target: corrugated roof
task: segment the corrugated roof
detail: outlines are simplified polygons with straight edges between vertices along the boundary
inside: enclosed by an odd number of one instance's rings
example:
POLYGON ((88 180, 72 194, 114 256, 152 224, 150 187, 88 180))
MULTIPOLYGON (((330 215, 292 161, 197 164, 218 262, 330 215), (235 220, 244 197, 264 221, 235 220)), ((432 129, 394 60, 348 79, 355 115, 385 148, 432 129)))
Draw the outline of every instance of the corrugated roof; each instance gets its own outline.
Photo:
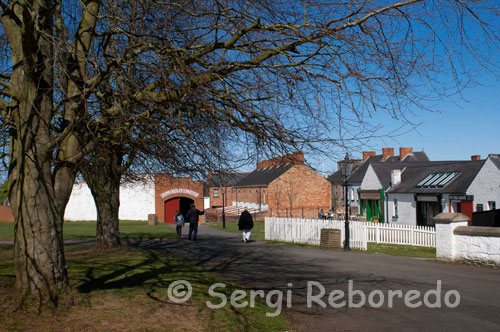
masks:
POLYGON ((401 183, 387 191, 390 193, 432 193, 465 194, 468 188, 485 162, 483 159, 478 161, 460 161, 438 162, 431 162, 426 166, 407 165, 402 174, 401 183), (429 175, 433 173, 447 173, 450 172, 461 172, 442 188, 417 188, 417 184, 427 177, 429 175))
POLYGON ((244 177, 233 186, 235 187, 257 186, 260 185, 267 185, 283 174, 291 168, 295 164, 289 163, 280 165, 262 168, 259 168, 244 177))

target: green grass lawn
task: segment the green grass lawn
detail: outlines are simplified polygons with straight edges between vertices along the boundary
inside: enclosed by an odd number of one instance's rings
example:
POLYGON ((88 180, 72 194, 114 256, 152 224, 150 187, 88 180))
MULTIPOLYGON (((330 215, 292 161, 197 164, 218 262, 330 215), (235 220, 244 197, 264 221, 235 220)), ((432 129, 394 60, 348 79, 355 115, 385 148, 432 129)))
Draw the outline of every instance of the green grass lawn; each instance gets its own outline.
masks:
POLYGON ((16 310, 17 301, 14 286, 15 278, 12 246, 0 246, 0 322, 1 330, 10 331, 56 331, 60 330, 77 331, 215 331, 219 332, 242 331, 287 331, 287 323, 283 315, 276 317, 268 317, 265 313, 271 313, 275 310, 267 307, 264 302, 257 299, 254 307, 237 308, 229 305, 217 310, 208 308, 205 302, 220 303, 220 298, 209 296, 208 289, 213 283, 222 282, 226 285, 226 289, 218 288, 217 292, 224 293, 229 299, 232 292, 239 288, 189 264, 169 252, 124 247, 107 251, 96 251, 88 246, 66 246, 66 256, 72 289, 63 299, 62 303, 57 310, 44 312, 40 315, 33 309, 16 310), (180 279, 188 281, 193 286, 193 295, 186 303, 173 303, 167 296, 167 289, 172 282, 180 279))
MULTIPOLYGON (((146 221, 134 221, 122 220, 120 223, 120 234, 122 238, 160 238, 164 239, 175 238, 175 229, 171 226, 164 224, 159 224, 156 226, 149 226, 146 221)), ((64 240, 90 240, 95 239, 96 229, 96 221, 68 221, 64 223, 64 240)), ((0 223, 0 240, 13 240, 14 236, 14 223, 0 223)))
MULTIPOLYGON (((387 244, 378 244, 369 242, 367 252, 375 252, 398 256, 403 256, 427 258, 436 258, 436 248, 414 246, 387 244)), ((254 227, 252 231, 251 239, 261 241, 265 241, 265 230, 264 221, 254 222, 254 227)), ((226 226, 225 231, 232 232, 242 232, 238 230, 237 222, 226 222, 226 226)), ((305 246, 312 247, 318 247, 302 244, 298 244, 285 242, 267 241, 268 242, 283 245, 305 246)), ((222 223, 218 222, 216 223, 210 223, 210 226, 216 229, 224 230, 222 227, 222 223)))
POLYGON ((402 245, 390 244, 385 244, 375 243, 369 242, 367 252, 375 252, 382 253, 395 256, 404 256, 426 258, 436 258, 436 248, 415 246, 402 245))

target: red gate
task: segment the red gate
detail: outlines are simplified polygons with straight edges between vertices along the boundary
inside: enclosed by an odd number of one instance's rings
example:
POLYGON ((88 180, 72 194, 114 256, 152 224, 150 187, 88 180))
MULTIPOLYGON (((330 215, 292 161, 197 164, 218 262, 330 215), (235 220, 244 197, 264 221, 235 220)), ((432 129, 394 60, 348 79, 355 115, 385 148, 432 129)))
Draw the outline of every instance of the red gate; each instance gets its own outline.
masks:
POLYGON ((164 223, 174 224, 175 222, 174 218, 176 211, 180 209, 180 198, 173 198, 164 202, 164 214, 165 218, 164 223))

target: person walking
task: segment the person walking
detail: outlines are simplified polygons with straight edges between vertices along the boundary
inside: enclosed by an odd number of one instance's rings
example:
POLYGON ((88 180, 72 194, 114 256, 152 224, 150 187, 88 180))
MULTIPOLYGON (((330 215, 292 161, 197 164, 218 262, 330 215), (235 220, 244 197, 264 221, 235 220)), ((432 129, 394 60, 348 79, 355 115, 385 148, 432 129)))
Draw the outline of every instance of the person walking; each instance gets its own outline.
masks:
POLYGON ((197 210, 194 203, 192 203, 190 207, 190 208, 186 214, 186 219, 188 223, 189 221, 189 228, 188 239, 191 240, 196 241, 197 239, 198 227, 199 216, 204 214, 204 211, 197 210))
POLYGON ((182 238, 181 237, 182 229, 185 223, 184 217, 181 213, 180 210, 177 210, 175 215, 174 218, 176 225, 176 230, 178 239, 182 238))
POLYGON ((245 210, 241 213, 238 224, 239 230, 243 231, 243 242, 248 243, 246 242, 250 242, 251 229, 254 227, 252 215, 247 211, 249 210, 245 210))

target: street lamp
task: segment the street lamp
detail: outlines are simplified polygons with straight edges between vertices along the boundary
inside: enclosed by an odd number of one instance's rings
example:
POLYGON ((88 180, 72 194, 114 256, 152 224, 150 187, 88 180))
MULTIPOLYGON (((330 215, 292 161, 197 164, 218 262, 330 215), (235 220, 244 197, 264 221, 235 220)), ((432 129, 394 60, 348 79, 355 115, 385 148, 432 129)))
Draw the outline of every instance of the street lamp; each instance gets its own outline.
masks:
POLYGON ((350 251, 350 243, 349 222, 348 209, 349 205, 348 200, 348 184, 347 180, 350 175, 351 175, 352 169, 351 165, 348 164, 349 156, 347 152, 346 155, 341 167, 341 171, 344 178, 345 203, 345 237, 344 250, 350 251))
POLYGON ((225 229, 226 224, 225 221, 225 189, 226 189, 224 186, 224 190, 222 192, 222 199, 223 203, 222 210, 222 220, 223 228, 225 229))

